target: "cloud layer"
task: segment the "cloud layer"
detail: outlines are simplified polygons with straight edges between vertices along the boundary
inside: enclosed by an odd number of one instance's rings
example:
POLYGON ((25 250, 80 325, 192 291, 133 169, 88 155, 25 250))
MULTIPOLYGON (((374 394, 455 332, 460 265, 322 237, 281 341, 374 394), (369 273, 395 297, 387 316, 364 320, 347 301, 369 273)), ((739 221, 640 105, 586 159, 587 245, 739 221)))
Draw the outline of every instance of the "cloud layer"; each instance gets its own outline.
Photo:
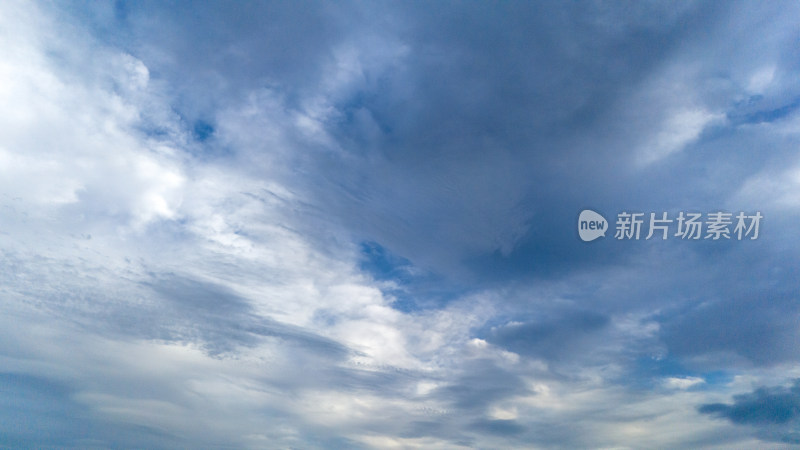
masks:
POLYGON ((731 2, 616 4, 438 3, 120 3, 7 3, 0 10, 0 200, 0 417, 0 446, 51 448, 433 448, 744 448, 797 443, 797 382, 800 373, 798 341, 800 243, 793 229, 800 216, 800 162, 795 151, 800 137, 797 4, 731 2), (615 241, 610 234, 590 244, 578 240, 574 222, 585 207, 611 218, 621 211, 760 211, 764 217, 760 237, 753 241, 615 241))

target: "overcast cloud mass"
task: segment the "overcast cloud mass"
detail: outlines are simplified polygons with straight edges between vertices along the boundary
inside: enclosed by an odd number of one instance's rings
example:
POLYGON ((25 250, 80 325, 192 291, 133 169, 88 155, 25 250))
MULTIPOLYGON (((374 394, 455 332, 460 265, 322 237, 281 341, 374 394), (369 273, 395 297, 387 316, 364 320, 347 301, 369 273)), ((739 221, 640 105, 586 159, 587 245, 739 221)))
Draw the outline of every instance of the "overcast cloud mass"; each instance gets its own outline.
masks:
POLYGON ((62 2, 9 1, 0 8, 0 448, 784 448, 800 442, 800 3, 786 2, 62 2), (619 212, 760 212, 763 216, 758 240, 614 240, 613 231, 594 242, 579 240, 577 216, 586 207, 601 212, 612 227, 619 212))

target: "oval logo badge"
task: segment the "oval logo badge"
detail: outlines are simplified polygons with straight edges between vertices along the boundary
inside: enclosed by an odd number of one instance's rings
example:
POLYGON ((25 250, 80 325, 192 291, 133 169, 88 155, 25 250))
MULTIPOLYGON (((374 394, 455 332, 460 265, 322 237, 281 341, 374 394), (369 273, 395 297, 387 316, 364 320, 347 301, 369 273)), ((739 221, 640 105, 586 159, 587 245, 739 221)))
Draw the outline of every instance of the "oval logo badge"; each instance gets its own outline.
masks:
POLYGON ((592 241, 600 237, 604 237, 608 227, 608 224, 605 218, 597 212, 588 209, 582 211, 579 216, 578 223, 578 231, 581 239, 586 242, 592 241))

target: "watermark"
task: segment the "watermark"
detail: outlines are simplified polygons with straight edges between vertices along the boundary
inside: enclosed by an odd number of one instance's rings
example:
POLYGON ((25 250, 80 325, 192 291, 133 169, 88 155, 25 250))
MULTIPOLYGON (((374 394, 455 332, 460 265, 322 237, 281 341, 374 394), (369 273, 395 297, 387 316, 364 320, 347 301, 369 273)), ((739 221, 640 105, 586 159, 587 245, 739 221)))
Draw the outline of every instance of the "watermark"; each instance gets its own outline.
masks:
MULTIPOLYGON (((618 240, 661 239, 675 238, 683 240, 753 240, 758 239, 760 222, 763 217, 758 211, 753 214, 742 212, 736 214, 719 211, 706 214, 680 211, 677 216, 669 217, 668 212, 632 213, 622 211, 616 217, 614 238, 618 240)), ((581 240, 588 242, 605 236, 609 226, 608 222, 600 213, 587 209, 581 212, 578 219, 578 232, 581 240)))
POLYGON ((581 239, 587 242, 592 241, 600 237, 604 237, 608 226, 608 224, 604 217, 596 212, 588 209, 582 211, 579 216, 579 226, 578 230, 581 239))

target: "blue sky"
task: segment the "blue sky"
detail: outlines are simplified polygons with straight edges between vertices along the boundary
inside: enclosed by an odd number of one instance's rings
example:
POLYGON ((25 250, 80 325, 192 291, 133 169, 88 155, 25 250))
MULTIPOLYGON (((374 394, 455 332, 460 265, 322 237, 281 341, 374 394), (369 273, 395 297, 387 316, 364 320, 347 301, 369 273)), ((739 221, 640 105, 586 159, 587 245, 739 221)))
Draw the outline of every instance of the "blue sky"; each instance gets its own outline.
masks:
POLYGON ((0 447, 65 448, 782 448, 800 444, 800 152, 800 6, 795 2, 90 2, 10 2, 0 5, 0 311, 0 447), (600 212, 613 228, 619 212, 762 213, 757 240, 614 240, 613 231, 591 243, 578 239, 577 216, 586 208, 600 212))

